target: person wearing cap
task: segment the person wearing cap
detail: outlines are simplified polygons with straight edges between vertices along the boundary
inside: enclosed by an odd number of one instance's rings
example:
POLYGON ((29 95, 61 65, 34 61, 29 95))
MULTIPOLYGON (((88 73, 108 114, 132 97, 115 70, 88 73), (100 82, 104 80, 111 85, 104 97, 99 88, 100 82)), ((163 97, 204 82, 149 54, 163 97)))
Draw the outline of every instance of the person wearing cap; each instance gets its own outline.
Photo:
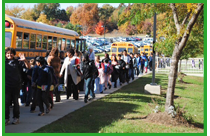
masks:
POLYGON ((22 84, 22 80, 21 82, 22 77, 21 77, 23 70, 21 63, 24 63, 26 67, 26 68, 30 69, 30 65, 23 54, 19 54, 20 59, 19 60, 15 58, 16 53, 15 49, 8 47, 5 51, 5 91, 5 125, 9 124, 10 122, 10 105, 11 101, 12 101, 14 105, 13 108, 13 120, 12 124, 17 124, 19 123, 19 119, 20 111, 18 99, 20 94, 20 88, 22 84))
POLYGON ((48 66, 45 65, 45 61, 44 57, 37 57, 36 60, 36 65, 40 68, 38 69, 37 86, 37 97, 39 105, 40 113, 39 112, 38 116, 43 116, 45 114, 44 112, 44 108, 43 103, 45 104, 46 108, 46 113, 48 113, 49 113, 51 109, 51 105, 49 104, 49 100, 48 98, 50 89, 51 91, 52 77, 51 72, 48 66))
POLYGON ((78 100, 79 96, 78 95, 78 91, 76 85, 81 81, 81 77, 77 75, 77 72, 75 68, 76 64, 75 66, 76 60, 75 62, 76 58, 75 56, 74 58, 74 55, 75 53, 73 49, 68 49, 67 52, 67 56, 64 61, 64 62, 60 71, 60 77, 62 77, 63 72, 65 69, 64 76, 64 85, 66 88, 67 94, 67 98, 68 100, 71 95, 72 92, 73 94, 73 99, 78 100))

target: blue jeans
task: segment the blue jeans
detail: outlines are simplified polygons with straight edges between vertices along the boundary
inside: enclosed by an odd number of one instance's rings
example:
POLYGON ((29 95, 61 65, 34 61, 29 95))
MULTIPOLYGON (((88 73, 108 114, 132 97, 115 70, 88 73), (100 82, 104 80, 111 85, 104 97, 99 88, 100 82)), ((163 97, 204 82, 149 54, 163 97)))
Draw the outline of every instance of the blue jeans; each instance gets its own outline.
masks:
POLYGON ((85 79, 85 99, 88 99, 88 95, 89 93, 91 97, 95 97, 94 90, 93 92, 92 85, 93 80, 94 81, 92 77, 88 77, 90 78, 85 79))
POLYGON ((134 68, 130 68, 129 71, 129 80, 131 77, 133 81, 134 77, 134 68))
POLYGON ((99 92, 103 92, 103 84, 99 84, 100 82, 100 78, 98 76, 95 80, 94 87, 94 93, 98 92, 96 91, 99 90, 99 92))

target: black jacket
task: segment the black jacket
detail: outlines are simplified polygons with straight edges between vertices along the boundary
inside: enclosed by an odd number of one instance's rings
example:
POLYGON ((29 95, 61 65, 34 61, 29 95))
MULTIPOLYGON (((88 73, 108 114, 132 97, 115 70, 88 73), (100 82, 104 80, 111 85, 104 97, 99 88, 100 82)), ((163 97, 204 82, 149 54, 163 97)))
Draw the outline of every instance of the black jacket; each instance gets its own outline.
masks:
POLYGON ((120 65, 119 69, 122 70, 124 66, 125 68, 126 64, 125 61, 121 59, 122 60, 118 60, 118 64, 120 65))
POLYGON ((10 60, 6 59, 5 62, 5 85, 6 87, 15 88, 20 88, 20 87, 22 84, 22 75, 23 69, 18 60, 16 59, 10 60))
POLYGON ((93 69, 94 65, 95 65, 93 61, 87 61, 83 62, 82 70, 83 72, 82 79, 86 79, 92 77, 93 77, 93 69))

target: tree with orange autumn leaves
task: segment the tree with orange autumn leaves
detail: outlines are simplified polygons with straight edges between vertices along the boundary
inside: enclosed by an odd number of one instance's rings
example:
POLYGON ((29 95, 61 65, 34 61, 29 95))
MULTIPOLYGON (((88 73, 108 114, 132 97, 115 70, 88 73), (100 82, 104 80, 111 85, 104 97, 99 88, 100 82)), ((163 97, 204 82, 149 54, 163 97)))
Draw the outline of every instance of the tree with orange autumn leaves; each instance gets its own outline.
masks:
POLYGON ((105 34, 104 33, 104 29, 103 25, 104 25, 102 21, 99 21, 99 22, 96 27, 95 30, 96 34, 101 35, 105 34))
POLYGON ((84 3, 86 4, 82 4, 77 7, 72 14, 70 18, 70 21, 73 25, 78 24, 82 26, 82 33, 83 35, 87 35, 89 32, 94 31, 94 26, 98 23, 99 19, 98 12, 98 4, 94 3, 84 3))

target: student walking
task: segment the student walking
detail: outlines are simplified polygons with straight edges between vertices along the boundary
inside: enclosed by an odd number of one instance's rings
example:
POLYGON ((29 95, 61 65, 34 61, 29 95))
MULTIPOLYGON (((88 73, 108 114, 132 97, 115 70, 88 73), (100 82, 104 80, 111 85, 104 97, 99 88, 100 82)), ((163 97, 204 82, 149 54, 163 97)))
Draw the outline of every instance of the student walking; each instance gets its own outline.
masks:
MULTIPOLYGON (((52 67, 55 73, 56 79, 58 83, 59 81, 59 74, 61 66, 61 60, 58 56, 58 52, 59 52, 57 47, 55 48, 53 48, 50 53, 47 59, 47 61, 48 65, 52 67)), ((58 87, 55 87, 55 94, 56 98, 55 102, 60 102, 61 98, 60 97, 60 91, 58 91, 58 87)), ((50 94, 52 98, 53 96, 52 92, 51 91, 50 94)), ((53 101, 53 98, 52 99, 53 101)))
POLYGON ((68 51, 67 49, 67 57, 65 59, 60 72, 60 77, 62 77, 63 72, 65 69, 64 80, 64 84, 66 88, 67 96, 67 98, 68 100, 71 95, 72 92, 73 94, 73 99, 78 100, 78 91, 76 85, 81 81, 81 77, 77 75, 77 72, 75 68, 75 61, 76 63, 75 59, 76 59, 74 56, 75 53, 73 49, 69 49, 68 51))
MULTIPOLYGON (((100 94, 101 93, 103 93, 103 82, 100 80, 104 80, 101 78, 104 78, 104 75, 100 75, 100 73, 99 76, 95 78, 94 91, 95 94, 99 89, 100 94)), ((95 59, 95 65, 97 68, 99 73, 100 70, 101 68, 102 70, 102 65, 103 65, 100 60, 100 56, 96 56, 95 59)))
POLYGON ((118 71, 115 67, 118 63, 116 56, 112 56, 112 63, 111 63, 113 68, 113 72, 111 74, 111 78, 113 83, 114 81, 114 88, 117 88, 117 80, 119 77, 119 69, 118 71))
POLYGON ((127 54, 127 50, 125 50, 124 49, 122 58, 126 64, 125 71, 125 79, 127 82, 128 84, 129 82, 129 74, 130 64, 130 60, 131 60, 129 55, 127 54))
POLYGON ((84 102, 87 103, 88 99, 88 95, 90 94, 92 98, 90 99, 94 99, 95 97, 95 95, 92 87, 93 77, 93 72, 94 74, 93 67, 95 66, 92 60, 91 62, 89 59, 89 55, 87 54, 85 54, 83 60, 83 66, 82 68, 83 74, 82 78, 85 80, 85 93, 84 102))
POLYGON ((43 57, 37 57, 36 60, 36 65, 40 68, 38 69, 37 86, 37 99, 38 99, 40 114, 39 112, 38 116, 42 116, 46 113, 44 113, 44 108, 43 103, 44 103, 46 107, 46 111, 47 115, 49 113, 51 109, 51 105, 49 103, 49 91, 51 90, 52 78, 51 72, 48 66, 45 65, 45 61, 43 57))
POLYGON ((117 64, 116 69, 120 70, 119 71, 119 75, 120 85, 122 85, 125 81, 125 70, 126 64, 122 58, 121 60, 121 54, 118 54, 118 66, 117 64))

